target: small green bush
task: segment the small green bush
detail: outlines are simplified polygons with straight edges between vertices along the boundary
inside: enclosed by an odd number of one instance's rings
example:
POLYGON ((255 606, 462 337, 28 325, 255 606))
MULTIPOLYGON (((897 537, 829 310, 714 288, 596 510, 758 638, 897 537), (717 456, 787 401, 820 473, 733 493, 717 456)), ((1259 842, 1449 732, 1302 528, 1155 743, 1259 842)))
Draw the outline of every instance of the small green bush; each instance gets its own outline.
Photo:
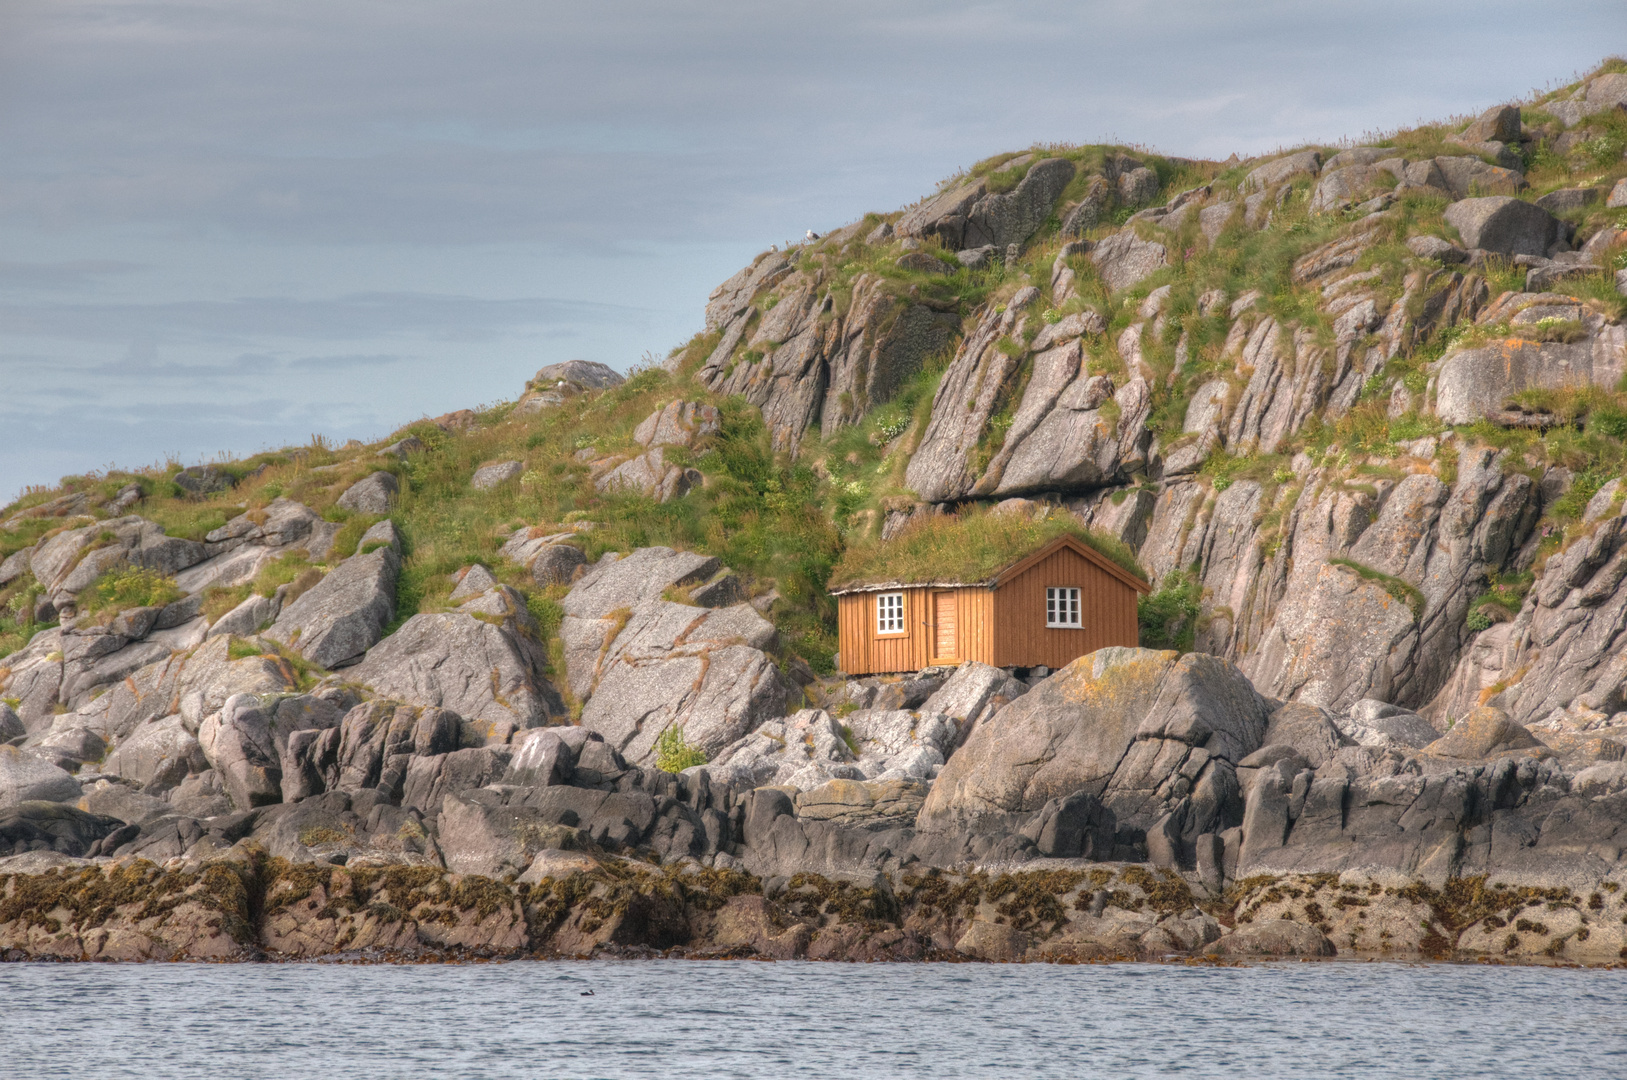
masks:
POLYGON ((690 767, 706 764, 709 757, 699 748, 688 744, 684 738, 682 728, 670 725, 658 738, 656 744, 657 757, 656 766, 659 770, 670 773, 678 773, 690 767))
POLYGON ((128 609, 159 606, 181 599, 184 594, 172 579, 154 570, 141 567, 123 566, 104 572, 83 596, 82 604, 87 612, 110 615, 128 609))
MULTIPOLYGON (((259 571, 251 587, 256 594, 265 597, 271 597, 280 585, 297 582, 308 571, 314 571, 304 553, 290 552, 283 555, 259 571)), ((321 579, 317 571, 317 580, 321 579)), ((294 598, 288 597, 289 602, 294 598)))
POLYGON ((1155 649, 1173 649, 1183 653, 1191 651, 1195 639, 1202 592, 1201 584, 1194 573, 1178 570, 1168 574, 1160 590, 1138 598, 1138 621, 1140 628, 1140 642, 1143 647, 1155 649))
POLYGON ((263 655, 263 649, 258 645, 248 640, 232 637, 228 643, 228 659, 233 660, 239 660, 263 655))

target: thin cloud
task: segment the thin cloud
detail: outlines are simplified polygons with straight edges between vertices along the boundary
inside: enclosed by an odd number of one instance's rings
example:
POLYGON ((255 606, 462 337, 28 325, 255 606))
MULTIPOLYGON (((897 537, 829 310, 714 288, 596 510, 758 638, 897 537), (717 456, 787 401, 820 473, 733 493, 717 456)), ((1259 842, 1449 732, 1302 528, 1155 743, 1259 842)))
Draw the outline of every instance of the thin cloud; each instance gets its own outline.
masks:
POLYGON ((647 316, 648 309, 620 304, 540 298, 490 299, 452 295, 402 292, 356 294, 329 299, 308 300, 283 297, 254 297, 225 301, 175 301, 163 303, 0 303, 0 322, 11 335, 48 337, 76 341, 124 340, 134 337, 156 340, 262 340, 266 338, 336 340, 415 334, 462 340, 483 340, 525 328, 545 328, 568 324, 617 324, 647 316))
POLYGON ((82 260, 48 263, 0 260, 0 289, 17 290, 77 290, 107 278, 124 276, 146 269, 144 264, 114 260, 82 260))
POLYGON ((353 354, 349 355, 319 356, 302 357, 289 362, 287 366, 294 369, 327 370, 345 370, 367 368, 378 368, 394 366, 404 362, 410 358, 395 354, 353 354))

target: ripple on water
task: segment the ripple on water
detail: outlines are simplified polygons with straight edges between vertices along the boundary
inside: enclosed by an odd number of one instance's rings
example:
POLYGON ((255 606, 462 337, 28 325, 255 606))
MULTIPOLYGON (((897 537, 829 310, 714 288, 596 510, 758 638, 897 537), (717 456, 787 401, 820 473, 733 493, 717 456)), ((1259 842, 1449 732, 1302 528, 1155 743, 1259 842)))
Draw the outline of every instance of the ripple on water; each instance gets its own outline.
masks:
POLYGON ((1350 963, 1273 964, 1228 969, 1126 964, 1101 966, 873 965, 794 963, 642 961, 400 966, 286 965, 0 965, 0 1076, 11 1077, 271 1078, 744 1077, 1234 1077, 1627 1076, 1627 973, 1619 971, 1350 963))

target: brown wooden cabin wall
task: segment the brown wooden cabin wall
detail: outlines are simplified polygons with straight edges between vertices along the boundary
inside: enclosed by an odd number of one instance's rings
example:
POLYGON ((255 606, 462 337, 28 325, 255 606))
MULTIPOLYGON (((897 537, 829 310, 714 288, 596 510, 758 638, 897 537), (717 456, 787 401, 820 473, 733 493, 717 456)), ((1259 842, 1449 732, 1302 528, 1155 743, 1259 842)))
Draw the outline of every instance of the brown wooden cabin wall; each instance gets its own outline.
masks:
POLYGON ((898 636, 878 636, 875 631, 875 592, 852 593, 837 597, 839 629, 839 665, 844 674, 855 675, 917 671, 931 664, 933 643, 932 594, 941 590, 956 594, 958 661, 978 660, 990 664, 995 648, 993 591, 980 587, 950 589, 908 588, 894 591, 904 592, 906 633, 898 636))
POLYGON ((994 593, 995 666, 1045 666, 1058 669, 1083 655, 1111 645, 1138 646, 1137 591, 1071 549, 1063 547, 1003 584, 994 593), (1045 589, 1053 586, 1078 587, 1081 591, 1081 629, 1052 629, 1045 626, 1045 589))

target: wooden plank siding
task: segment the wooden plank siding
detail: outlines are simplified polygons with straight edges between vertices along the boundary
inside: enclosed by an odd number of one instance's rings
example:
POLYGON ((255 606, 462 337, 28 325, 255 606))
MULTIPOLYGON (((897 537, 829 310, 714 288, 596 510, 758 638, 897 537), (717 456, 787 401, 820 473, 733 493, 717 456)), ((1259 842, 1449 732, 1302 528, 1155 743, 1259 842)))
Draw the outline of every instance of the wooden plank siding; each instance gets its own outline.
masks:
POLYGON ((907 672, 930 666, 978 661, 1000 667, 1063 667, 1079 657, 1108 646, 1138 646, 1137 599, 1147 584, 1072 537, 1063 537, 1008 565, 1004 571, 981 584, 876 588, 838 594, 839 666, 849 675, 907 672), (1046 627, 1046 589, 1052 587, 1079 588, 1081 625, 1078 629, 1046 627), (885 593, 904 594, 905 632, 881 636, 876 629, 876 597, 885 593), (939 642, 951 639, 948 625, 936 626, 933 613, 941 603, 947 614, 952 599, 954 656, 937 655, 939 642))
POLYGON ((1071 548, 1063 546, 999 585, 994 594, 994 619, 997 630, 993 665, 1059 668, 1088 653, 1111 645, 1136 646, 1139 642, 1136 591, 1071 548), (1046 628, 1045 603, 1047 587, 1079 587, 1082 625, 1079 629, 1046 628))
POLYGON ((916 587, 880 591, 904 593, 905 633, 896 635, 879 635, 876 631, 875 598, 880 592, 849 593, 838 597, 839 665, 844 673, 855 675, 919 670, 937 663, 960 663, 975 660, 990 664, 995 650, 993 629, 994 593, 985 586, 940 589, 916 587), (957 657, 933 656, 936 633, 932 618, 933 595, 947 592, 954 598, 957 657))

